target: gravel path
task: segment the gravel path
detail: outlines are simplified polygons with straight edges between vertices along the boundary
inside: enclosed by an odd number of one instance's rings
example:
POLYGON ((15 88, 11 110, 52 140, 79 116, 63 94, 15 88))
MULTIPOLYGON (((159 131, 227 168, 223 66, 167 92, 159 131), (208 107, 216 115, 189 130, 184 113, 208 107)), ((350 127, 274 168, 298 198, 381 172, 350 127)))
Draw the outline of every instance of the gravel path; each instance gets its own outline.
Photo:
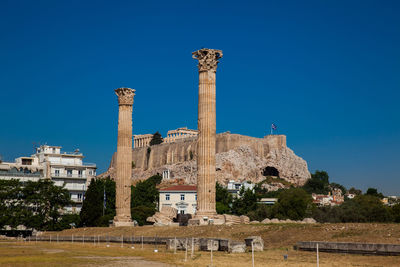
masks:
POLYGON ((168 267, 177 266, 175 265, 171 265, 159 262, 144 260, 140 257, 101 257, 92 256, 88 257, 77 257, 80 258, 93 259, 97 260, 101 260, 103 262, 96 264, 92 264, 86 265, 89 267, 102 266, 109 267, 113 266, 114 267, 163 267, 168 267))

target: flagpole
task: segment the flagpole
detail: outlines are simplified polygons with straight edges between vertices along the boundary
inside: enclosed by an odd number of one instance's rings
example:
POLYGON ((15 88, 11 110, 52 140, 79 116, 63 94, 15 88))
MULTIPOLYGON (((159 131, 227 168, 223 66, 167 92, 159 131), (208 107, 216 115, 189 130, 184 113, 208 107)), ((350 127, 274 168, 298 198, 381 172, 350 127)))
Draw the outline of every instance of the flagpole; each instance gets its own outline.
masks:
POLYGON ((104 208, 105 204, 104 206, 105 202, 105 184, 103 187, 103 217, 105 214, 105 206, 104 208))
POLYGON ((273 134, 273 130, 272 125, 271 123, 271 136, 273 134))

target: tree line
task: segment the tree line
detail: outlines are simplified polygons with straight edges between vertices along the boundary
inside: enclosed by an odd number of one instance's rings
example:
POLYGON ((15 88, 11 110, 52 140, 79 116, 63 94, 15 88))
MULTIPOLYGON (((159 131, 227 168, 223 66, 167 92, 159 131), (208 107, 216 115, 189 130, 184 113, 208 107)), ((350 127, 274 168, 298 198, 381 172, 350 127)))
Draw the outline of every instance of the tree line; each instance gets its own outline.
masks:
POLYGON ((216 186, 216 207, 219 214, 247 215, 252 220, 256 220, 260 221, 266 218, 273 219, 271 218, 298 220, 308 217, 312 217, 319 222, 329 222, 333 223, 346 222, 400 222, 400 202, 389 207, 381 201, 384 196, 374 188, 369 188, 364 195, 362 191, 354 188, 349 189, 348 192, 356 194, 356 197, 352 199, 345 198, 345 202, 337 206, 328 206, 318 207, 312 201, 311 193, 323 194, 327 194, 334 189, 340 189, 344 195, 347 191, 345 187, 336 183, 330 183, 328 173, 324 171, 316 171, 303 187, 295 187, 269 192, 262 186, 264 181, 256 184, 254 190, 249 189, 245 190, 242 188, 237 197, 232 197, 228 190, 217 183, 216 186), (270 206, 257 202, 262 198, 277 198, 278 200, 274 205, 270 206))
POLYGON ((62 210, 64 207, 72 204, 68 190, 58 186, 55 186, 53 181, 46 179, 42 179, 38 181, 32 181, 22 182, 16 179, 9 180, 0 180, 0 229, 7 225, 14 229, 20 225, 38 230, 47 230, 52 231, 70 228, 72 223, 76 222, 79 217, 77 214, 63 214, 62 210))
MULTIPOLYGON (((216 209, 218 214, 248 215, 251 219, 260 221, 266 218, 301 220, 309 216, 320 222, 400 222, 400 203, 390 206, 384 205, 381 199, 385 196, 373 188, 369 188, 364 195, 359 189, 351 188, 348 192, 358 194, 354 199, 345 199, 343 204, 336 206, 327 206, 319 207, 312 203, 311 193, 327 194, 334 188, 340 188, 344 194, 346 187, 335 183, 330 183, 328 174, 323 171, 316 171, 303 187, 293 187, 270 192, 263 187, 263 182, 256 184, 254 190, 247 190, 241 189, 237 196, 233 196, 226 188, 216 182, 216 209), (279 199, 274 205, 270 206, 260 203, 260 198, 273 197, 279 199)), ((115 215, 115 181, 109 178, 97 178, 92 180, 86 192, 80 214, 70 214, 63 211, 64 206, 73 205, 68 190, 59 186, 55 186, 53 181, 45 179, 34 182, 22 182, 18 180, 0 180, 0 229, 7 225, 15 229, 18 225, 24 225, 28 228, 51 231, 65 229, 73 226, 86 227, 109 226, 115 215)), ((156 213, 159 200, 159 193, 157 186, 161 183, 162 177, 158 174, 139 182, 135 186, 131 186, 131 211, 132 219, 137 221, 140 226, 146 224, 146 219, 156 213)))

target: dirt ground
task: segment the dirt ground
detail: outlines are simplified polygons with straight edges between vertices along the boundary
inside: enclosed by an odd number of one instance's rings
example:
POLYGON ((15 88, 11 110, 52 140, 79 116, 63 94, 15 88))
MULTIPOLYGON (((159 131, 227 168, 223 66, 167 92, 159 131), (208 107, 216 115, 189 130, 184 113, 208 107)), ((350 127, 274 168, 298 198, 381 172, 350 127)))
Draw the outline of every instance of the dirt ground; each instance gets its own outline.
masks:
POLYGON ((70 235, 79 236, 83 235, 88 236, 96 235, 105 236, 143 236, 174 237, 205 237, 228 238, 235 240, 244 240, 246 236, 258 235, 262 237, 265 243, 266 249, 275 248, 290 248, 299 241, 321 241, 354 242, 383 243, 400 244, 400 224, 370 224, 348 223, 346 224, 271 224, 239 225, 227 226, 223 225, 203 226, 173 227, 155 227, 151 226, 135 227, 123 227, 113 228, 109 227, 99 228, 82 228, 66 230, 59 232, 47 232, 43 235, 53 235, 66 236, 70 235))
MULTIPOLYGON (((211 257, 211 252, 196 252, 191 258, 191 252, 178 251, 175 255, 173 251, 167 251, 164 246, 158 246, 158 252, 154 253, 155 245, 145 245, 142 250, 140 245, 133 248, 126 244, 122 247, 118 244, 112 244, 108 247, 104 243, 96 244, 41 242, 1 241, 0 246, 0 266, 15 267, 24 267, 28 266, 39 267, 58 266, 63 267, 76 266, 85 267, 104 266, 109 267, 113 266, 120 267, 161 267, 182 266, 193 267, 197 266, 234 267, 252 266, 252 253, 231 254, 224 252, 214 252, 211 257)), ((296 251, 291 248, 270 249, 254 253, 254 267, 264 266, 283 267, 301 267, 316 266, 316 253, 301 251, 296 251), (289 256, 284 261, 284 255, 289 256)), ((400 257, 392 256, 368 256, 324 253, 320 253, 320 267, 364 266, 368 267, 389 266, 400 266, 400 257)))

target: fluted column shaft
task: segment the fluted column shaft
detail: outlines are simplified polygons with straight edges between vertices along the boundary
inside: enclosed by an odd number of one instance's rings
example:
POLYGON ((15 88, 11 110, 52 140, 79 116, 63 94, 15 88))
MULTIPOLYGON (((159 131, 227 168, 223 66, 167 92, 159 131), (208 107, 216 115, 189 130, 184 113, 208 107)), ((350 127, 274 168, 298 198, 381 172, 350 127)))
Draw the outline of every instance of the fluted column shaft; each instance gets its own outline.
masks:
POLYGON ((198 110, 198 127, 200 134, 198 140, 197 171, 198 169, 197 184, 197 197, 198 201, 197 214, 203 216, 208 216, 216 214, 215 201, 215 168, 216 118, 216 103, 215 72, 209 71, 204 71, 199 73, 199 87, 198 110))
POLYGON ((128 88, 121 88, 114 90, 118 96, 119 106, 118 129, 117 154, 116 163, 116 215, 114 218, 114 226, 126 226, 131 225, 132 220, 131 219, 130 205, 131 201, 131 186, 132 164, 132 111, 133 99, 135 90, 128 88))
POLYGON ((215 169, 216 123, 216 71, 218 59, 222 57, 222 51, 211 49, 202 49, 192 53, 194 58, 199 60, 198 69, 199 67, 199 86, 198 109, 198 128, 199 132, 197 146, 197 206, 196 217, 211 217, 216 214, 215 187, 215 169))

